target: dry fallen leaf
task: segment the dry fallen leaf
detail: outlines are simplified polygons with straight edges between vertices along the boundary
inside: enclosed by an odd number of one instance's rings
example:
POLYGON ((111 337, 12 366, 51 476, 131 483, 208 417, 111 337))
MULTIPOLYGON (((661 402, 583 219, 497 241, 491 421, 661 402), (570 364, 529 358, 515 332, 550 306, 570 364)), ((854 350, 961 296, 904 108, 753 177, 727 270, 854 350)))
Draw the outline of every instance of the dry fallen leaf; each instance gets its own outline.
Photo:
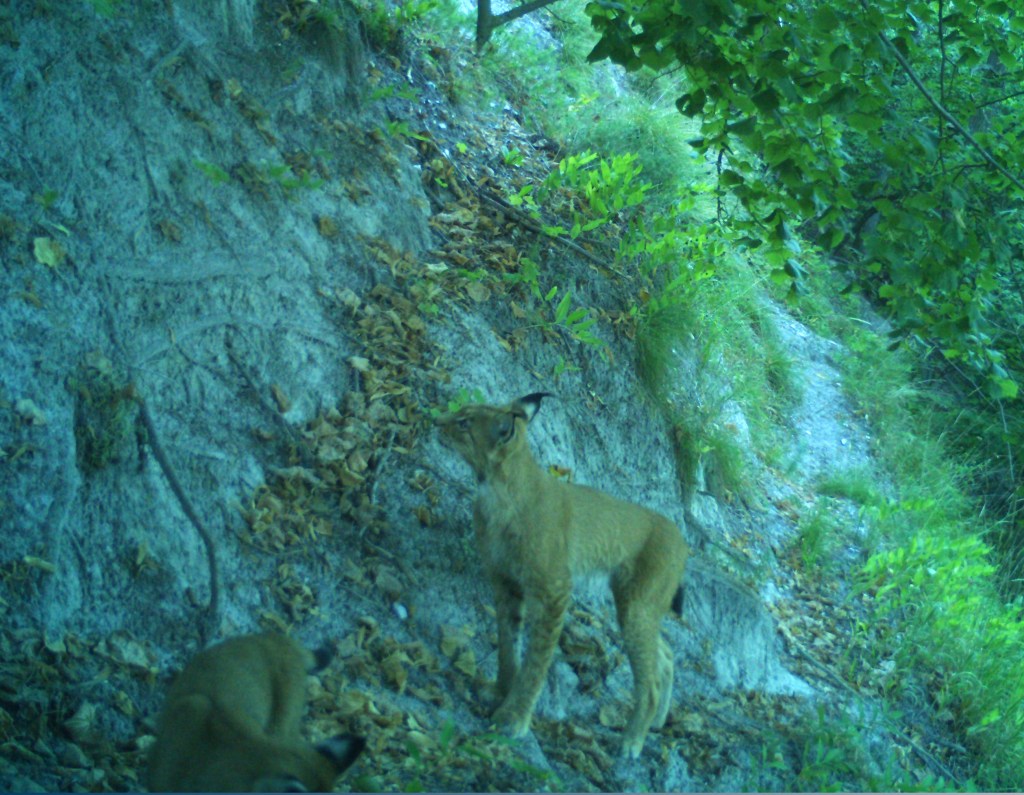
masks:
POLYGON ((375 584, 387 597, 393 601, 401 597, 405 589, 402 583, 397 576, 397 572, 387 567, 383 567, 376 573, 375 580, 375 584))
POLYGON ((64 726, 75 741, 81 743, 87 743, 95 739, 97 710, 96 706, 89 702, 83 702, 74 715, 64 722, 64 726))
POLYGON ((386 678, 396 689, 399 693, 403 693, 408 679, 408 672, 404 665, 408 660, 407 656, 400 652, 396 652, 383 660, 380 665, 383 673, 386 678))
POLYGON ((287 396, 279 385, 275 384, 271 384, 271 391, 280 412, 283 413, 287 413, 291 407, 291 403, 287 396))
POLYGON ((35 258, 39 263, 55 269, 62 264, 66 257, 66 252, 59 242, 51 238, 45 237, 36 237, 33 242, 33 249, 35 258))
POLYGON ((330 239, 336 237, 340 231, 337 223, 331 218, 327 216, 319 216, 317 220, 317 227, 320 234, 325 238, 330 239))
POLYGON ((372 704, 370 698, 362 692, 354 690, 347 690, 338 695, 335 706, 341 717, 349 717, 366 712, 372 704))
POLYGON ((45 425, 47 422, 45 415, 31 399, 23 398, 16 401, 15 406, 16 413, 29 425, 45 425))
POLYGON ((371 367, 369 360, 363 357, 357 356, 353 356, 348 359, 348 362, 352 368, 361 373, 367 373, 371 367))
POLYGON ((429 737, 422 732, 413 730, 407 733, 406 737, 408 741, 421 750, 428 748, 431 744, 429 737))
POLYGON ((106 653, 114 660, 128 666, 150 672, 155 670, 149 654, 141 644, 133 639, 119 635, 113 635, 100 645, 99 651, 106 653))
POLYGON ((474 654, 472 650, 467 649, 460 653, 454 664, 455 668, 460 671, 471 677, 475 677, 477 670, 477 666, 474 654))
POLYGON ((697 713, 690 712, 684 715, 680 718, 679 722, 685 732, 691 734, 698 734, 703 732, 705 727, 704 719, 697 713))
POLYGON ((471 282, 466 289, 470 298, 479 303, 485 302, 490 298, 491 292, 486 286, 479 282, 471 282))
POLYGON ((128 694, 121 690, 117 690, 114 694, 113 698, 114 704, 118 710, 128 717, 133 718, 137 715, 134 703, 128 695, 128 694))
POLYGON ((23 556, 23 562, 28 566, 39 569, 47 573, 56 573, 56 566, 48 561, 38 557, 30 555, 23 556))
POLYGON ((602 726, 609 727, 621 727, 624 723, 621 709, 617 704, 611 703, 607 703, 600 708, 599 715, 599 721, 602 726))

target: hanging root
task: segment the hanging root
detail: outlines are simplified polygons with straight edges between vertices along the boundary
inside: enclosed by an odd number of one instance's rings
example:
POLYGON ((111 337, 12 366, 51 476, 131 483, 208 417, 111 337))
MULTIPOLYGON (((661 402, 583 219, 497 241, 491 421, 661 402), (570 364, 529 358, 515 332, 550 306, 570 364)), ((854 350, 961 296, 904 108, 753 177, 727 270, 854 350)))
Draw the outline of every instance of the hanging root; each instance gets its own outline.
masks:
POLYGON ((147 432, 150 446, 157 461, 173 492, 181 505, 184 512, 197 531, 205 547, 210 577, 210 601, 205 609, 206 615, 200 630, 201 640, 204 645, 209 643, 218 624, 219 603, 218 572, 215 548, 212 538, 184 490, 159 440, 156 428, 146 402, 133 386, 133 396, 139 407, 140 415, 147 432))

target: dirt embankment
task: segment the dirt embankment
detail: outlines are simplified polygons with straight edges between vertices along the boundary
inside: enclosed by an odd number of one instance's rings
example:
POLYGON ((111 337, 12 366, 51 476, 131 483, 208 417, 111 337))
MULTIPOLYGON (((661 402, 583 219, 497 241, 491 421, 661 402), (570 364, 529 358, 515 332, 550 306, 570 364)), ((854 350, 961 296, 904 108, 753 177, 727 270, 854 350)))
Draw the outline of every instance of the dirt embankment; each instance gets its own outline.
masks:
MULTIPOLYGON (((0 783, 6 789, 139 789, 144 753, 169 675, 209 639, 270 627, 338 644, 338 659, 313 687, 310 732, 325 737, 340 725, 369 737, 368 752, 347 781, 395 789, 416 781, 424 789, 710 789, 748 786, 762 747, 758 726, 792 718, 813 698, 811 685, 788 670, 776 625, 761 597, 715 563, 712 540, 748 561, 787 545, 794 528, 781 504, 804 494, 813 466, 779 481, 765 471, 766 507, 758 514, 704 496, 682 505, 669 430, 640 397, 628 331, 604 322, 592 347, 529 318, 530 292, 517 274, 522 251, 532 250, 553 283, 576 284, 581 301, 611 321, 622 286, 608 273, 545 238, 500 203, 516 179, 542 178, 554 161, 509 113, 466 116, 445 98, 443 73, 410 50, 382 53, 367 43, 355 14, 339 3, 342 25, 324 25, 305 2, 282 3, 273 12, 250 2, 130 2, 104 17, 97 4, 16 2, 0 13, 0 481, 4 525, 0 540, 0 783), (661 510, 678 522, 699 553, 688 577, 685 623, 665 624, 679 670, 671 720, 636 764, 613 759, 631 683, 604 586, 583 585, 529 739, 512 746, 486 733, 495 663, 491 604, 469 537, 469 473, 433 439, 429 409, 465 393, 497 401, 540 389, 558 392, 531 432, 539 459, 569 469, 576 479, 661 510), (505 143, 530 156, 514 176, 496 154, 505 143), (208 547, 217 561, 215 610, 212 598, 208 547), (416 104, 398 93, 412 81, 416 104)), ((824 364, 812 357, 805 388, 817 402, 797 411, 794 440, 811 457, 864 448, 864 433, 855 428, 824 364)), ((795 593, 789 580, 772 590, 775 614, 795 593)))

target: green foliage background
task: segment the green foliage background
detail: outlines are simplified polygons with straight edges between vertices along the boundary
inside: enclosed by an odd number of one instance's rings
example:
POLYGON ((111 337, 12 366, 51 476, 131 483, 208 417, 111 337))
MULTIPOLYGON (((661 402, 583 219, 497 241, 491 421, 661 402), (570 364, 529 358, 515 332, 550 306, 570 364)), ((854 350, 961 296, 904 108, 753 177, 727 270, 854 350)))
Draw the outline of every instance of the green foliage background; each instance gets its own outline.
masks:
POLYGON ((1019 585, 1021 572, 1020 479, 1015 453, 1024 435, 1016 397, 1024 358, 1021 336, 1024 171, 1024 148, 1020 143, 1024 114, 1024 11, 1007 2, 930 2, 736 3, 730 1, 625 3, 595 0, 586 9, 601 37, 588 56, 595 61, 607 58, 630 69, 681 70, 686 75, 675 104, 682 114, 700 119, 699 151, 716 161, 717 192, 737 202, 728 224, 742 233, 741 244, 760 250, 795 294, 804 289, 806 240, 830 252, 831 265, 847 289, 863 290, 889 311, 893 339, 922 354, 923 365, 946 384, 953 400, 932 410, 947 413, 952 444, 980 463, 981 496, 1008 521, 999 544, 1010 555, 1007 578, 1019 585))

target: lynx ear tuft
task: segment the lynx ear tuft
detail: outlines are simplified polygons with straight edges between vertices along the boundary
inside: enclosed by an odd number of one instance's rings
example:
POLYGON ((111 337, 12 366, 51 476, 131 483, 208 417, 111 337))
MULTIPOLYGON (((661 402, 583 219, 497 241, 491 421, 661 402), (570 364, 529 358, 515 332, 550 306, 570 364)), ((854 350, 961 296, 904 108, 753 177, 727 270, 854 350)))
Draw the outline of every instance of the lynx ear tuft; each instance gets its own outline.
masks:
POLYGON ((548 397, 555 397, 554 393, 542 392, 536 392, 522 397, 515 401, 516 407, 523 410, 527 422, 531 421, 539 410, 543 398, 548 397))
POLYGON ((343 772, 356 760, 365 747, 366 742, 364 738, 350 735, 338 734, 318 744, 316 748, 322 754, 330 759, 338 773, 343 772))

